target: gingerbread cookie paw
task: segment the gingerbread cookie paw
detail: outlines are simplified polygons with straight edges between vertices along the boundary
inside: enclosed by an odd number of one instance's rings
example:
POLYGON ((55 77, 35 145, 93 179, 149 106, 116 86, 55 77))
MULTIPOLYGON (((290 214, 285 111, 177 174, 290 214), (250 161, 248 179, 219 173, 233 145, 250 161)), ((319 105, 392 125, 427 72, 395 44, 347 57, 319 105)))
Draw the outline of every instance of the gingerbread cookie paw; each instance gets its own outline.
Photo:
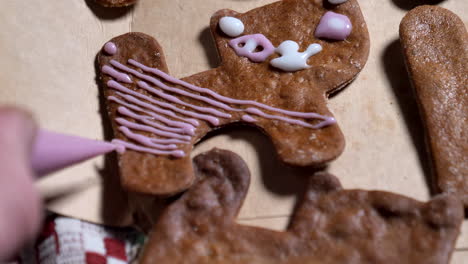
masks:
POLYGON ((467 117, 468 109, 468 33, 462 20, 453 13, 443 8, 434 6, 422 6, 414 9, 405 16, 400 25, 400 37, 409 74, 413 84, 417 101, 420 109, 420 113, 425 125, 427 142, 434 170, 433 183, 434 191, 454 194, 462 200, 468 208, 468 121, 467 117))
POLYGON ((425 204, 406 197, 382 191, 343 190, 337 178, 325 173, 312 175, 308 190, 293 215, 290 225, 286 231, 281 232, 236 224, 235 220, 246 194, 249 183, 249 171, 241 158, 231 152, 222 150, 213 150, 195 158, 194 162, 198 181, 163 213, 151 233, 140 258, 140 263, 276 263, 361 263, 448 263, 463 217, 463 208, 459 201, 443 194, 425 204))
POLYGON ((105 85, 104 92, 106 99, 108 112, 117 142, 123 141, 128 142, 126 146, 133 146, 145 151, 125 151, 119 158, 120 171, 123 187, 137 192, 162 195, 171 195, 189 187, 194 180, 192 164, 188 155, 179 155, 182 151, 177 149, 177 143, 186 146, 190 136, 180 131, 193 129, 198 121, 192 118, 183 117, 176 115, 186 111, 149 95, 150 94, 139 87, 135 76, 142 74, 118 61, 127 61, 129 57, 150 67, 158 69, 162 72, 167 72, 167 68, 162 51, 156 40, 140 33, 130 33, 123 36, 115 38, 103 47, 103 55, 98 55, 98 62, 101 66, 102 79, 105 85), (141 145, 132 142, 144 139, 149 146, 141 145), (131 71, 135 74, 131 77, 117 67, 131 71))
POLYGON ((195 180, 189 156, 194 144, 211 131, 232 123, 240 123, 257 127, 271 139, 281 160, 294 166, 322 166, 336 158, 344 149, 344 138, 327 105, 328 96, 353 80, 363 67, 367 59, 369 48, 369 38, 366 25, 356 0, 351 0, 332 6, 323 1, 301 0, 284 0, 242 14, 227 10, 218 11, 211 19, 211 28, 222 64, 217 68, 181 79, 172 78, 168 73, 162 50, 154 39, 141 33, 130 33, 117 37, 106 43, 98 57, 101 78, 105 92, 108 110, 116 138, 114 142, 127 151, 120 156, 120 165, 124 186, 134 191, 152 194, 173 194, 184 190, 195 180))

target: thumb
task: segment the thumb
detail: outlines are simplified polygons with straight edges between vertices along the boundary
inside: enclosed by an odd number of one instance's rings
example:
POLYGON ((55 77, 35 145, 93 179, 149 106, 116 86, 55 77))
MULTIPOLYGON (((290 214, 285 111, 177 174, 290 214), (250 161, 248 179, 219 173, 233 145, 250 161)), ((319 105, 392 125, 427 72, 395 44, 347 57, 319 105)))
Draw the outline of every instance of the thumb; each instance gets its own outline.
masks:
POLYGON ((34 185, 34 179, 32 170, 30 164, 30 154, 36 131, 36 126, 30 114, 23 111, 10 107, 0 107, 0 235, 0 262, 12 256, 18 252, 24 244, 33 239, 39 230, 41 219, 41 201, 37 190, 34 185))

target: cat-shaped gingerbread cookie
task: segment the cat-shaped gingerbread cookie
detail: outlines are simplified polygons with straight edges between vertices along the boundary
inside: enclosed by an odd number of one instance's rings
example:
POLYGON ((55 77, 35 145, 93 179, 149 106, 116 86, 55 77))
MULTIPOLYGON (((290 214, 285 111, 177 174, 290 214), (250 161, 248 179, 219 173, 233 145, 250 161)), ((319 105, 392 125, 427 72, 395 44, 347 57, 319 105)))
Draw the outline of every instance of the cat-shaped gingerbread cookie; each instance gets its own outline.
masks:
POLYGON ((424 263, 439 264, 448 263, 463 219, 463 208, 461 202, 452 196, 445 194, 439 195, 427 202, 423 203, 401 195, 382 191, 344 190, 336 177, 323 172, 311 174, 304 194, 292 214, 288 227, 283 231, 279 231, 238 224, 236 218, 246 196, 250 180, 249 170, 241 158, 232 152, 217 149, 195 156, 194 163, 198 181, 177 200, 164 210, 151 232, 139 258, 140 264, 160 263, 183 264, 187 263, 222 264, 343 264, 395 264, 424 263))
POLYGON ((271 139, 279 157, 285 163, 296 166, 322 166, 336 158, 344 149, 344 138, 327 105, 328 96, 351 82, 362 69, 367 59, 369 50, 369 37, 366 25, 356 0, 351 0, 336 5, 324 0, 283 0, 241 14, 230 10, 220 10, 212 16, 210 26, 221 61, 220 67, 178 80, 169 75, 162 49, 155 39, 142 33, 129 33, 115 38, 106 43, 98 55, 99 77, 116 140, 122 151, 119 160, 122 183, 128 190, 155 195, 171 195, 187 189, 195 181, 190 155, 193 145, 209 132, 232 123, 240 123, 257 127, 271 139))

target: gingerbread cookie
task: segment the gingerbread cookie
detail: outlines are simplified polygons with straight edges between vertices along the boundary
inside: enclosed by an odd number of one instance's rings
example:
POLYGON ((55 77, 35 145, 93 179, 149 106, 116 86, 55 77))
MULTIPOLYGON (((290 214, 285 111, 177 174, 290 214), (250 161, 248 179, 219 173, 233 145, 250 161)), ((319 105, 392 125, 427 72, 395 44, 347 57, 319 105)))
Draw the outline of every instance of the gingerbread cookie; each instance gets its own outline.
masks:
POLYGON ((454 194, 461 199, 468 208, 468 114, 468 35, 463 21, 451 12, 443 8, 434 6, 421 6, 409 12, 402 21, 400 27, 400 37, 410 78, 413 84, 417 100, 427 133, 426 137, 434 169, 433 186, 435 191, 454 194))
POLYGON ((236 217, 246 195, 250 179, 248 168, 241 158, 231 152, 216 149, 195 157, 194 163, 198 181, 163 213, 152 232, 142 252, 139 263, 171 263, 175 264, 190 263, 283 263, 319 263, 323 264, 344 263, 402 263, 430 263, 437 264, 448 263, 463 219, 463 207, 459 201, 447 195, 440 195, 425 204, 403 196, 381 191, 343 190, 337 178, 325 173, 318 173, 312 176, 306 193, 293 215, 287 231, 281 232, 236 224, 236 217))
POLYGON ((123 7, 132 5, 136 3, 138 1, 136 0, 94 0, 94 1, 103 6, 108 7, 123 7))
POLYGON ((311 0, 284 0, 240 14, 230 10, 220 10, 211 18, 211 28, 221 59, 221 66, 180 80, 169 76, 162 49, 155 39, 141 33, 130 33, 117 37, 106 43, 98 57, 101 81, 107 101, 107 107, 116 138, 114 142, 127 150, 119 158, 123 185, 131 190, 151 194, 173 194, 188 188, 195 181, 189 156, 194 144, 210 131, 232 123, 239 123, 257 127, 271 138, 281 160, 294 166, 322 166, 334 159, 344 150, 344 138, 327 106, 327 99, 330 94, 351 82, 362 69, 367 59, 369 48, 369 37, 366 25, 356 0, 350 0, 342 4, 332 5, 327 2, 311 0))

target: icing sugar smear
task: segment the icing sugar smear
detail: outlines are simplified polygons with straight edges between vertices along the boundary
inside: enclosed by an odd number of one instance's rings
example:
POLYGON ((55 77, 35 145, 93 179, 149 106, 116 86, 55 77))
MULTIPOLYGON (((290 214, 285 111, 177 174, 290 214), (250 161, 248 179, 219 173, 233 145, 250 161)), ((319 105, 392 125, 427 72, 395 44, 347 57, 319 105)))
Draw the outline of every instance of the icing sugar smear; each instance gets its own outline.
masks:
POLYGON ((196 86, 173 77, 155 68, 150 67, 130 59, 127 63, 140 70, 140 72, 115 60, 111 60, 109 65, 103 66, 102 72, 114 78, 107 82, 107 86, 116 91, 115 96, 109 96, 107 99, 118 104, 117 111, 121 117, 117 117, 115 121, 119 126, 119 130, 130 142, 116 139, 112 142, 119 147, 119 152, 123 152, 127 149, 158 155, 169 155, 179 159, 187 154, 179 148, 186 144, 192 144, 195 132, 201 121, 205 122, 213 126, 219 126, 220 118, 225 119, 232 118, 232 113, 237 112, 243 113, 241 120, 252 123, 258 122, 258 118, 275 120, 312 129, 319 129, 336 123, 335 118, 313 113, 291 111, 273 107, 251 100, 241 100, 223 96, 209 89, 196 86), (145 94, 132 90, 124 85, 135 84, 139 88, 145 91, 145 94), (201 103, 196 105, 182 100, 184 96, 201 103), (323 120, 314 126, 306 121, 312 119, 323 120), (161 80, 174 85, 178 85, 186 89, 166 85, 161 80), (136 82, 135 78, 141 79, 136 82))

